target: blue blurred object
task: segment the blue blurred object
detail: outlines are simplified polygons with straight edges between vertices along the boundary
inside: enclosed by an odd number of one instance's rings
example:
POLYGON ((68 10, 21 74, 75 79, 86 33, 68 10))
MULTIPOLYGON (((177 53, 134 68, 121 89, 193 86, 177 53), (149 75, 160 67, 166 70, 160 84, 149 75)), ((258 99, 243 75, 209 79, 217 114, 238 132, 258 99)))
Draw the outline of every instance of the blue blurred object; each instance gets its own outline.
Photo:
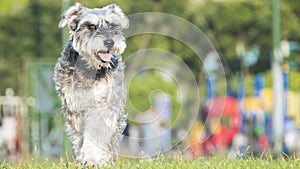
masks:
POLYGON ((254 79, 254 94, 256 97, 260 97, 260 94, 264 87, 264 75, 260 73, 256 75, 254 79))
POLYGON ((243 75, 241 72, 239 75, 239 81, 238 86, 237 97, 239 101, 244 99, 245 97, 245 90, 246 88, 243 75))
POLYGON ((295 51, 300 51, 300 44, 296 42, 292 41, 287 42, 289 43, 289 46, 290 52, 295 51))
POLYGON ((234 97, 234 92, 231 81, 230 79, 227 83, 227 96, 234 97))
POLYGON ((214 87, 215 83, 214 85, 214 79, 210 76, 208 76, 206 80, 207 86, 207 98, 210 99, 214 98, 215 94, 215 85, 214 87))
POLYGON ((296 62, 291 60, 289 61, 288 62, 289 68, 292 70, 297 70, 298 67, 296 62))
POLYGON ((283 85, 284 91, 288 91, 289 89, 289 76, 287 71, 283 71, 283 85))
POLYGON ((253 65, 256 64, 260 53, 258 47, 256 46, 254 46, 250 51, 246 52, 243 56, 243 61, 244 65, 248 67, 253 65))

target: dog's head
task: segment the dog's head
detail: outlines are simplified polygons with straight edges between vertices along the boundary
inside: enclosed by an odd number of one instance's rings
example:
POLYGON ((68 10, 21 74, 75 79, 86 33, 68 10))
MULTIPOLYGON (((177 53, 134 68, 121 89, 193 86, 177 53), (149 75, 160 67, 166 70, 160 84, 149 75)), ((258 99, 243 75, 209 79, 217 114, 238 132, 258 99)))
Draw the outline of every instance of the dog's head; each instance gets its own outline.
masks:
POLYGON ((118 6, 114 4, 109 5, 102 8, 98 8, 90 9, 85 7, 79 3, 76 3, 64 12, 62 16, 62 20, 60 21, 59 26, 61 28, 68 26, 70 30, 70 34, 72 42, 73 48, 81 55, 86 59, 88 63, 98 69, 105 67, 106 68, 110 68, 116 66, 121 59, 121 55, 124 51, 126 47, 125 38, 123 35, 122 30, 128 28, 129 24, 128 18, 118 6))

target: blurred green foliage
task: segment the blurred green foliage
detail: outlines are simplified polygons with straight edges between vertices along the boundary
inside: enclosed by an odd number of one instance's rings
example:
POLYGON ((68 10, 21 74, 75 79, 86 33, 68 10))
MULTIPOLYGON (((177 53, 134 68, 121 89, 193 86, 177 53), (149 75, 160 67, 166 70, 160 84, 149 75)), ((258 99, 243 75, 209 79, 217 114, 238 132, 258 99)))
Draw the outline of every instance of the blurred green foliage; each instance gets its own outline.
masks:
POLYGON ((8 86, 14 89, 16 94, 25 95, 26 76, 25 72, 26 68, 25 64, 27 60, 32 59, 36 60, 41 59, 57 58, 59 56, 61 49, 61 31, 57 28, 57 24, 60 17, 61 10, 60 8, 61 0, 54 0, 50 3, 46 0, 19 1, 1 1, 1 3, 7 2, 7 5, 0 6, 1 11, 9 6, 7 13, 2 12, 0 15, 1 18, 0 23, 0 75, 1 78, 0 93, 4 95, 4 91, 8 86), (17 11, 13 5, 19 2, 24 6, 17 11), (9 12, 12 10, 16 11, 13 13, 9 12))
POLYGON ((141 72, 131 80, 129 85, 128 92, 128 97, 126 109, 126 112, 130 112, 129 115, 129 119, 134 119, 139 112, 147 112, 150 107, 155 105, 155 99, 158 94, 168 94, 171 98, 172 105, 171 109, 173 113, 171 118, 173 122, 179 112, 180 106, 178 100, 178 87, 175 81, 171 80, 167 80, 162 78, 161 74, 154 71, 148 71, 146 72, 141 72))
POLYGON ((17 0, 19 1, 15 0, 13 1, 11 0, 1 0, 0 3, 0 14, 7 15, 12 15, 17 14, 23 10, 26 6, 27 5, 29 0, 17 0))
MULTIPOLYGON (((271 1, 248 0, 236 1, 232 0, 220 1, 206 0, 198 1, 164 0, 146 0, 142 1, 126 0, 100 0, 96 1, 80 0, 70 0, 70 6, 78 1, 88 7, 100 7, 111 3, 115 3, 122 7, 126 14, 132 14, 140 12, 161 12, 173 14, 189 21, 198 27, 204 32, 216 47, 219 52, 221 57, 231 76, 240 70, 240 62, 241 58, 236 55, 236 47, 237 43, 244 43, 246 51, 256 45, 259 47, 260 55, 257 63, 248 69, 250 79, 245 82, 251 86, 251 75, 262 72, 266 72, 268 78, 270 67, 270 61, 272 49, 271 8, 271 1)), ((1 79, 0 94, 2 95, 7 87, 11 87, 20 95, 26 95, 26 67, 25 62, 30 59, 39 60, 54 60, 59 57, 63 45, 61 36, 63 32, 57 27, 62 11, 62 0, 0 0, 0 75, 1 79)), ((138 50, 145 48, 161 48, 172 52, 181 57, 190 68, 201 85, 203 80, 197 78, 202 77, 200 72, 202 63, 196 59, 197 57, 188 47, 174 39, 170 38, 162 37, 158 35, 150 35, 145 39, 145 35, 132 37, 127 39, 128 47, 124 56, 125 57, 138 50)), ((300 41, 300 11, 299 13, 300 3, 296 0, 281 0, 281 7, 282 27, 281 32, 283 37, 298 42, 300 41)), ((286 61, 294 60, 296 64, 300 64, 299 53, 293 53, 286 61)), ((291 89, 299 91, 300 83, 291 83, 291 89)), ((291 72, 291 77, 298 77, 299 75, 297 67, 291 72)), ((271 85, 271 77, 266 79, 266 84, 271 85)), ((141 103, 145 108, 147 104, 141 103)))

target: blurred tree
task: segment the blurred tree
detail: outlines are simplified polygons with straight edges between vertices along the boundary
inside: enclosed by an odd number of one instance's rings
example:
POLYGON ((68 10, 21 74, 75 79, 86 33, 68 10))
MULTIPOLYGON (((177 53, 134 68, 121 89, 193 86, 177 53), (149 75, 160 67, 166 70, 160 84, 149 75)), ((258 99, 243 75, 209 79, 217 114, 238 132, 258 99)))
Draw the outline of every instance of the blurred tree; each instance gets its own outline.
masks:
MULTIPOLYGON (((60 36, 61 32, 57 27, 61 12, 60 7, 60 0, 55 0, 50 3, 46 0, 40 0, 32 1, 21 1, 24 6, 12 14, 9 12, 0 14, 1 19, 0 24, 0 74, 2 81, 0 87, 0 93, 4 94, 4 90, 8 87, 13 88, 16 92, 16 94, 23 95, 25 94, 25 64, 26 60, 40 58, 38 59, 57 58, 61 50, 60 36)), ((19 1, 9 1, 14 4, 19 1)))
MULTIPOLYGON (((196 2, 165 0, 138 1, 128 0, 103 0, 99 1, 81 1, 82 4, 89 7, 100 7, 112 3, 118 4, 128 15, 140 12, 163 12, 173 14, 188 20, 200 28, 209 38, 217 48, 221 55, 225 66, 228 63, 231 70, 235 72, 240 70, 240 62, 241 58, 237 56, 236 49, 237 44, 241 42, 245 45, 245 49, 249 50, 255 45, 259 46, 260 54, 257 63, 249 68, 249 73, 256 73, 265 71, 270 68, 271 34, 271 6, 270 1, 215 1, 207 0, 196 2)), ((0 5, 0 73, 2 81, 0 87, 0 93, 4 93, 5 88, 10 87, 14 88, 17 94, 24 94, 24 75, 25 69, 24 62, 28 59, 56 59, 61 51, 61 30, 57 28, 61 13, 61 0, 52 0, 50 4, 48 0, 1 0, 0 5)), ((199 61, 195 62, 197 56, 186 46, 177 40, 159 35, 140 35, 127 39, 128 47, 124 56, 125 57, 138 50, 145 48, 161 48, 172 52, 183 59, 193 72, 196 77, 201 77, 199 74, 202 63, 199 61)), ((282 35, 289 40, 299 41, 300 35, 299 31, 300 23, 299 21, 300 15, 299 11, 300 5, 297 0, 282 0, 282 35)), ((297 53, 293 53, 289 59, 290 60, 294 59, 296 64, 300 64, 300 60, 297 53)), ((70 5, 74 4, 78 0, 70 0, 70 5)))
POLYGON ((255 45, 259 47, 262 53, 256 65, 250 67, 250 72, 258 72, 263 71, 269 68, 269 64, 260 64, 263 62, 269 63, 269 52, 271 48, 271 13, 269 1, 226 1, 222 2, 210 1, 206 1, 206 3, 201 3, 196 7, 192 11, 194 23, 200 27, 209 37, 218 48, 221 54, 229 63, 230 68, 234 72, 240 70, 239 62, 242 59, 237 56, 236 48, 238 43, 244 44, 247 51, 255 45), (201 19, 196 17, 204 17, 201 19))
MULTIPOLYGON (((271 11, 271 1, 225 1, 221 2, 207 0, 203 3, 199 3, 193 7, 189 17, 193 23, 200 27, 209 37, 218 48, 221 54, 227 60, 232 71, 235 72, 240 70, 240 59, 237 55, 236 48, 238 43, 243 43, 247 51, 255 45, 259 47, 260 51, 260 55, 257 63, 249 68, 250 73, 254 73, 263 72, 270 69, 270 61, 272 48, 271 11)), ((298 40, 299 42, 300 35, 299 31, 300 23, 300 16, 299 9, 300 5, 295 1, 283 0, 281 9, 282 13, 282 33, 287 39, 298 40)))
POLYGON ((29 0, 17 0, 19 1, 13 0, 1 0, 0 3, 0 15, 13 15, 18 14, 18 12, 24 8, 27 4, 29 0))
POLYGON ((146 71, 148 72, 143 71, 133 78, 130 82, 128 90, 128 97, 126 110, 129 114, 129 120, 133 120, 136 115, 141 112, 145 112, 149 109, 151 105, 154 106, 156 95, 162 93, 167 94, 171 97, 172 105, 172 111, 173 113, 170 121, 174 122, 180 109, 179 101, 177 100, 178 96, 178 91, 179 89, 176 82, 172 80, 170 81, 163 78, 162 74, 154 71, 146 71))

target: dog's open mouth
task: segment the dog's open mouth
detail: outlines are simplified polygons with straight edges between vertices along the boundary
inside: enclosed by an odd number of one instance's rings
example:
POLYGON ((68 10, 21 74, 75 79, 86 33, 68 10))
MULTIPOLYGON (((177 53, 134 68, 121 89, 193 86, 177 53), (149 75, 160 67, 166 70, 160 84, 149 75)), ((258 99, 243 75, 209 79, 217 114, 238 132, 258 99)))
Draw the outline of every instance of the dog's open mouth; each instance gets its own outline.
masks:
POLYGON ((96 57, 99 61, 100 60, 104 62, 106 62, 110 61, 113 56, 110 52, 111 51, 106 51, 102 50, 96 53, 96 57))

